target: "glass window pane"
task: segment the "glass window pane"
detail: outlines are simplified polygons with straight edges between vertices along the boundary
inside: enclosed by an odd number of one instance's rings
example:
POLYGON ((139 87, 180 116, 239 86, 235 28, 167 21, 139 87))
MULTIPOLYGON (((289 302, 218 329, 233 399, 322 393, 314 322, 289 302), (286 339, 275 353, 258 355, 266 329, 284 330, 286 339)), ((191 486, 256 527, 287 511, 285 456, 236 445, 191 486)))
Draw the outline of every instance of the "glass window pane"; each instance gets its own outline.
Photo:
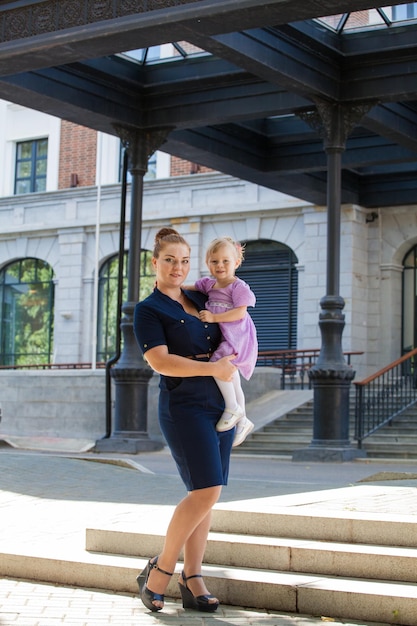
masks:
POLYGON ((392 7, 393 16, 393 20, 398 20, 396 21, 411 19, 417 17, 417 3, 409 3, 405 4, 399 5, 392 7))
POLYGON ((16 175, 17 173, 17 178, 30 178, 31 174, 32 164, 30 161, 22 161, 17 164, 17 168, 16 175))
POLYGON ((28 180, 24 181, 18 181, 16 184, 16 194, 22 194, 29 193, 30 191, 30 182, 31 181, 28 180))
POLYGON ((35 182, 35 187, 34 191, 37 192, 42 192, 46 191, 46 179, 44 178, 42 179, 37 179, 35 182))
POLYGON ((36 164, 36 176, 46 176, 47 166, 47 161, 44 159, 40 160, 38 160, 36 164))
POLYGON ((17 158, 20 159, 29 159, 31 158, 32 150, 32 142, 25 142, 17 144, 17 158))
POLYGON ((37 156, 42 158, 46 158, 47 156, 48 144, 48 140, 46 139, 42 139, 37 142, 37 156))

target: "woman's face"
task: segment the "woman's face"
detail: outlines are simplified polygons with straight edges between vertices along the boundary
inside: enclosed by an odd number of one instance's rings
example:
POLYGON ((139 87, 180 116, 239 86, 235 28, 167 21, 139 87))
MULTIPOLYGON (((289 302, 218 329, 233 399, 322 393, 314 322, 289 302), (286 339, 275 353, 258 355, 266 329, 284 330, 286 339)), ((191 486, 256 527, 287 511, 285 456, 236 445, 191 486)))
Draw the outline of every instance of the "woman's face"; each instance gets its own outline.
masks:
POLYGON ((167 288, 178 287, 182 285, 188 275, 190 267, 190 252, 187 246, 183 244, 168 243, 162 249, 158 258, 153 258, 152 262, 156 273, 156 277, 158 288, 167 288))

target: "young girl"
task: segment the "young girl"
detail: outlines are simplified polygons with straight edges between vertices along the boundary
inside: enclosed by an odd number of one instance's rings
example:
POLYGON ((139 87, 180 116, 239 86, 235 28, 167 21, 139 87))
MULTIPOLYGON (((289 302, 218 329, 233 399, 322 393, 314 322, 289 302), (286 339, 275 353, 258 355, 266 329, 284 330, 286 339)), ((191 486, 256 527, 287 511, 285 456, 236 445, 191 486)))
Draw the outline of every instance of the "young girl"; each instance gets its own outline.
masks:
POLYGON ((236 354, 236 358, 232 361, 237 368, 231 383, 215 379, 225 401, 225 409, 215 429, 220 432, 229 430, 236 426, 233 448, 240 445, 254 428, 254 424, 246 417, 245 399, 241 384, 239 371, 248 381, 252 374, 258 357, 258 346, 255 326, 246 308, 255 305, 256 299, 249 286, 235 275, 235 271, 243 262, 243 250, 241 245, 229 237, 221 237, 211 242, 206 253, 206 263, 212 277, 203 277, 196 282, 194 288, 208 295, 206 310, 200 311, 199 316, 202 321, 210 323, 215 322, 219 324, 223 339, 210 360, 215 361, 226 355, 236 354))

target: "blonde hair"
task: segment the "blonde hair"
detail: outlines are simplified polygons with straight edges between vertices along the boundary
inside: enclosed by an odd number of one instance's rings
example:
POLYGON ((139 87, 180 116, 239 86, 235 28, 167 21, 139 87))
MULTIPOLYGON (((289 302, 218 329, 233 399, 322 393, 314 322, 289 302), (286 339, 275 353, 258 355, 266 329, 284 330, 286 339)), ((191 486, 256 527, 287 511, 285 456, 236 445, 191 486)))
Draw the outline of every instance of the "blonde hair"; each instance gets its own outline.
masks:
POLYGON ((228 247, 233 250, 233 253, 237 261, 239 261, 239 265, 243 262, 244 258, 244 246, 240 243, 235 241, 230 237, 225 236, 214 239, 209 245, 206 252, 206 264, 208 264, 210 259, 211 255, 217 252, 222 246, 228 247))
POLYGON ((155 241, 153 253, 153 258, 158 258, 165 245, 172 243, 185 245, 190 252, 191 250, 189 245, 182 235, 181 235, 175 230, 171 228, 161 228, 155 236, 155 241))

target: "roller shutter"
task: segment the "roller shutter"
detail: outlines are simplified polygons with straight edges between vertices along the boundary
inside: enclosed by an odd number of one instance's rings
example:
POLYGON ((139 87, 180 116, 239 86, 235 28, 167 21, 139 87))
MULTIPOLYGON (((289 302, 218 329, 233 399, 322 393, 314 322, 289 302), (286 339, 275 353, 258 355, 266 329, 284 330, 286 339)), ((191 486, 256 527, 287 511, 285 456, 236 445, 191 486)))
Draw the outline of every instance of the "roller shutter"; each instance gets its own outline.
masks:
POLYGON ((248 283, 257 297, 256 307, 247 309, 256 324, 260 351, 293 348, 297 348, 297 318, 298 276, 296 267, 297 259, 291 249, 274 241, 264 240, 253 242, 247 242, 245 248, 245 259, 242 266, 236 274, 248 283))

